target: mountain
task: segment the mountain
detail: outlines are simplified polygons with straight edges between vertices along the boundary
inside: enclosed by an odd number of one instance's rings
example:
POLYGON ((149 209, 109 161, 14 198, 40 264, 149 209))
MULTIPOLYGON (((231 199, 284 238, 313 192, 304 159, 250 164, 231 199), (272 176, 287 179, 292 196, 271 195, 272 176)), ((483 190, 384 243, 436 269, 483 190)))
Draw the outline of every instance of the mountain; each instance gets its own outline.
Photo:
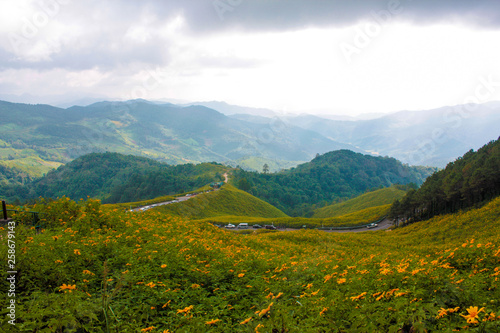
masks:
POLYGON ((475 152, 471 150, 455 161, 448 164, 445 169, 435 173, 427 179, 419 189, 410 191, 401 200, 394 203, 391 209, 391 216, 395 219, 401 219, 405 222, 427 219, 439 214, 452 213, 462 209, 467 209, 488 201, 500 194, 500 138, 487 144, 475 152))
POLYGON ((278 122, 258 123, 231 118, 205 106, 192 106, 182 107, 171 104, 158 104, 141 100, 126 102, 100 102, 84 107, 76 106, 66 109, 62 109, 47 105, 34 105, 0 102, 0 118, 3 122, 0 126, 0 156, 6 160, 9 155, 14 161, 31 156, 36 156, 47 162, 67 163, 75 158, 89 153, 111 151, 150 157, 173 164, 192 162, 196 163, 210 161, 227 162, 252 156, 291 161, 306 161, 312 159, 316 154, 339 149, 360 150, 350 145, 336 142, 326 138, 317 132, 278 122))
POLYGON ((220 165, 209 163, 204 163, 196 165, 188 164, 173 166, 147 158, 115 153, 91 153, 76 159, 50 172, 45 176, 23 186, 1 186, 0 191, 3 199, 11 201, 22 201, 36 199, 40 197, 53 198, 65 196, 75 200, 88 197, 101 199, 105 202, 117 203, 150 199, 161 196, 191 191, 214 181, 220 181, 226 168, 220 165))
POLYGON ((353 121, 335 121, 316 116, 306 115, 295 117, 287 117, 286 121, 292 125, 316 131, 324 136, 336 141, 348 143, 373 154, 395 157, 404 163, 442 167, 471 149, 477 149, 487 142, 497 138, 499 134, 498 125, 500 121, 500 102, 492 102, 478 105, 461 105, 430 110, 418 111, 402 111, 374 119, 353 121))
POLYGON ((247 191, 255 196, 268 202, 291 216, 312 216, 316 204, 327 204, 341 199, 350 198, 362 194, 371 189, 390 186, 394 184, 404 184, 413 183, 420 185, 436 168, 412 167, 405 165, 393 158, 365 155, 347 150, 340 150, 331 152, 318 156, 310 162, 302 164, 294 168, 273 174, 265 174, 240 170, 233 171, 234 177, 233 181, 239 188, 247 191))
POLYGON ((184 104, 186 106, 201 105, 215 110, 226 115, 246 114, 251 115, 269 117, 274 117, 280 114, 275 111, 269 109, 263 108, 256 108, 241 106, 231 105, 225 102, 217 101, 210 101, 208 102, 195 102, 184 104))

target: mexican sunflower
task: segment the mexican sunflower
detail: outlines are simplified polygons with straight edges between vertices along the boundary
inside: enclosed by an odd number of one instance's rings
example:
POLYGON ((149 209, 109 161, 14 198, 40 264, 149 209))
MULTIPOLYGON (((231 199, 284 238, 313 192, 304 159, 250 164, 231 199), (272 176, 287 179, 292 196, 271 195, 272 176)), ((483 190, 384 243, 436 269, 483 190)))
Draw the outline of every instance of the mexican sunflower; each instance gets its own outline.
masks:
POLYGON ((474 307, 472 306, 467 309, 466 309, 468 313, 467 315, 460 315, 463 317, 467 320, 467 323, 472 324, 477 324, 478 322, 478 316, 481 311, 484 311, 484 307, 478 310, 478 306, 474 307))

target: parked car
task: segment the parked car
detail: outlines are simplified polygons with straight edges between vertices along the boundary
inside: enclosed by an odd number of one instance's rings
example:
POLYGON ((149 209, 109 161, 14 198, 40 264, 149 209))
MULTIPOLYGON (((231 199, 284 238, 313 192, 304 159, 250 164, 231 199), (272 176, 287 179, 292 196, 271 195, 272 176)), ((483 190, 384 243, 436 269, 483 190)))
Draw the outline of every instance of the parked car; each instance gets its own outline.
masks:
POLYGON ((229 229, 234 229, 235 227, 235 225, 231 224, 229 224, 225 227, 229 229))
POLYGON ((271 225, 265 225, 264 228, 266 229, 273 230, 277 230, 277 228, 275 226, 271 225))
POLYGON ((238 225, 238 229, 248 229, 249 225, 248 227, 248 223, 241 223, 238 225))
POLYGON ((254 229, 258 229, 262 228, 262 226, 258 224, 256 224, 252 226, 254 229))
POLYGON ((374 228, 378 226, 378 224, 374 223, 372 223, 368 225, 367 228, 374 228))

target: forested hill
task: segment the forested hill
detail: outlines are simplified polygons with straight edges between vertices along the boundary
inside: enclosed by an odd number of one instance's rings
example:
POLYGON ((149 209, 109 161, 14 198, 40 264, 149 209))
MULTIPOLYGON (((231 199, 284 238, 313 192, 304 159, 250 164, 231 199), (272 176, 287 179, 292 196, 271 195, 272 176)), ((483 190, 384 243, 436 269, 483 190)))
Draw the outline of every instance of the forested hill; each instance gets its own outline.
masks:
POLYGON ((406 220, 417 220, 426 219, 439 214, 451 213, 486 202, 496 196, 500 195, 500 138, 492 141, 475 152, 471 150, 462 157, 448 164, 446 168, 434 174, 427 179, 420 189, 409 191, 404 198, 395 202, 391 208, 391 217, 406 220))
POLYGON ((422 184, 426 177, 435 171, 435 168, 413 167, 405 165, 393 158, 365 155, 347 150, 340 150, 331 152, 318 156, 310 162, 302 164, 295 168, 278 173, 268 174, 238 170, 234 172, 234 180, 236 185, 257 197, 270 203, 291 216, 311 216, 315 208, 343 199, 350 198, 361 194, 371 189, 387 187, 393 184, 405 184, 414 183, 418 185, 422 184))
POLYGON ((128 202, 149 199, 165 195, 180 193, 193 190, 214 181, 220 181, 225 170, 223 166, 216 163, 188 164, 173 166, 147 158, 108 152, 109 153, 94 153, 82 156, 69 163, 49 172, 46 176, 24 186, 3 186, 0 192, 4 199, 11 201, 24 201, 40 197, 55 198, 65 195, 75 200, 88 197, 97 198, 109 203, 128 202))

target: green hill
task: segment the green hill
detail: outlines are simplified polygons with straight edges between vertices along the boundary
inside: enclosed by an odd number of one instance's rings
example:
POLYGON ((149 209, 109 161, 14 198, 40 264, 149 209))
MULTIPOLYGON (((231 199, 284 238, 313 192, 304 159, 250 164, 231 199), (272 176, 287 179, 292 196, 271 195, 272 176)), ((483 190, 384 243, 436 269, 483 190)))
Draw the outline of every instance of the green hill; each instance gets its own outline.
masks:
POLYGON ((500 138, 486 144, 476 152, 472 150, 456 160, 448 164, 445 169, 439 171, 430 176, 419 189, 410 191, 400 200, 395 202, 391 208, 391 217, 403 220, 403 222, 413 221, 431 218, 436 215, 450 213, 480 205, 500 194, 500 138))
POLYGON ((205 194, 202 194, 186 201, 174 204, 163 206, 157 209, 163 213, 192 219, 202 219, 221 216, 275 218, 286 217, 286 214, 269 204, 253 196, 230 185, 226 184, 219 190, 205 194))
POLYGON ((4 199, 22 201, 35 199, 39 197, 52 198, 66 196, 76 200, 87 197, 98 198, 107 203, 114 203, 140 201, 189 191, 196 189, 214 181, 220 181, 224 172, 227 168, 216 163, 188 164, 173 166, 147 158, 115 153, 91 153, 78 158, 69 163, 49 172, 46 176, 24 186, 4 186, 0 193, 4 199))
POLYGON ((257 197, 271 204, 291 216, 312 216, 316 204, 323 202, 327 203, 360 195, 371 189, 386 187, 396 184, 406 184, 413 183, 420 185, 436 168, 412 167, 405 165, 393 158, 365 155, 347 150, 337 150, 318 156, 310 162, 302 164, 294 168, 277 173, 267 174, 237 170, 233 172, 233 183, 257 197))
POLYGON ((313 217, 318 218, 325 218, 343 215, 351 213, 365 209, 384 205, 391 204, 396 200, 402 198, 406 193, 406 191, 397 188, 393 186, 393 187, 386 188, 366 193, 350 200, 321 208, 315 211, 313 217))

